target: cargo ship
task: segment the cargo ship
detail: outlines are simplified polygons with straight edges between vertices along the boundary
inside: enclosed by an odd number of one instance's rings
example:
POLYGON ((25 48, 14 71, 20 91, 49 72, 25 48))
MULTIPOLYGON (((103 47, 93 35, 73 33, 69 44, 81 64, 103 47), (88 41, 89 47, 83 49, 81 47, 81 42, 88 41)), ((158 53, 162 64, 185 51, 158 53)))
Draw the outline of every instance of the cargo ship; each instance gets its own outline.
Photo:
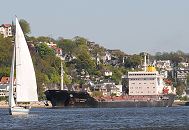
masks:
POLYGON ((175 91, 171 84, 166 84, 162 75, 160 75, 158 71, 156 71, 155 67, 151 66, 146 67, 145 63, 144 65, 144 70, 142 71, 138 71, 128 72, 128 74, 124 76, 122 76, 122 80, 125 82, 122 85, 121 95, 117 96, 112 96, 108 95, 99 97, 92 97, 89 93, 89 92, 61 90, 49 90, 45 91, 46 98, 52 105, 52 107, 112 107, 116 108, 120 107, 169 107, 173 105, 175 95, 175 91))
MULTIPOLYGON (((92 107, 97 108, 95 107, 104 108, 113 108, 132 107, 171 107, 174 101, 175 94, 168 94, 159 96, 155 95, 147 96, 125 96, 109 98, 103 98, 97 99, 90 96, 89 93, 85 92, 81 92, 62 90, 47 90, 45 93, 47 100, 51 102, 52 107, 58 108, 59 107, 92 107)), ((49 103, 45 104, 48 105, 48 104, 49 103)))
POLYGON ((123 80, 125 80, 128 82, 128 86, 122 86, 125 90, 129 90, 127 92, 123 91, 121 96, 111 96, 93 97, 87 92, 78 91, 58 90, 49 90, 45 91, 46 99, 51 102, 52 106, 55 107, 169 107, 173 105, 175 95, 171 90, 171 86, 168 87, 164 82, 162 78, 159 76, 157 72, 145 72, 139 71, 141 72, 128 72, 127 76, 123 77, 123 80))

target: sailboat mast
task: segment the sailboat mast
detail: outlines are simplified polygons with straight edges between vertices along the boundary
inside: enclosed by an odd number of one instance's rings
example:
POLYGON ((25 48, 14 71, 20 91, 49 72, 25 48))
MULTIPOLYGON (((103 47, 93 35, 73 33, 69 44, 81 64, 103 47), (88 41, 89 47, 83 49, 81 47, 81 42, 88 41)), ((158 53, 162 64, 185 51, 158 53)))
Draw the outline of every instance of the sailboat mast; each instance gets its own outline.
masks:
POLYGON ((11 107, 15 106, 14 94, 13 96, 14 92, 14 74, 15 60, 15 46, 14 44, 13 55, 12 60, 11 71, 10 76, 9 91, 9 107, 11 107))
POLYGON ((63 72, 63 68, 62 59, 61 61, 61 90, 64 90, 63 77, 64 76, 63 72))

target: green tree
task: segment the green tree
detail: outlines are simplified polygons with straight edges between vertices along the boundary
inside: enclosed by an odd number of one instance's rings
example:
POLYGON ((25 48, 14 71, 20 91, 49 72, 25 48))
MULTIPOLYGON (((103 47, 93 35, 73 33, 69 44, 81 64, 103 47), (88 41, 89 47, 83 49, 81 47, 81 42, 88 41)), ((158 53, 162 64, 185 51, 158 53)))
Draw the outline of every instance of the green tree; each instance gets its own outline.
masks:
POLYGON ((39 72, 41 71, 36 71, 36 75, 37 87, 39 98, 40 100, 45 98, 43 97, 45 96, 44 93, 45 87, 49 82, 48 76, 46 74, 39 72))
POLYGON ((155 59, 160 60, 171 60, 171 61, 174 65, 176 68, 179 62, 186 61, 187 60, 187 56, 184 52, 180 51, 176 51, 178 52, 169 52, 171 53, 166 52, 160 53, 161 52, 156 53, 155 58, 155 59))
POLYGON ((121 76, 123 75, 120 69, 118 68, 114 68, 113 70, 112 79, 115 83, 117 86, 120 82, 121 84, 121 76))
POLYGON ((180 96, 181 96, 186 89, 186 85, 182 82, 178 82, 176 88, 176 94, 180 96))
POLYGON ((75 42, 71 41, 73 40, 60 38, 59 39, 57 42, 58 47, 62 48, 62 49, 65 53, 72 54, 73 54, 73 53, 77 46, 76 46, 75 42))
POLYGON ((133 55, 129 57, 125 60, 125 67, 128 68, 136 68, 140 65, 142 60, 142 56, 134 54, 135 55, 133 55))
POLYGON ((80 45, 86 45, 87 41, 88 40, 82 37, 77 36, 73 38, 73 42, 75 42, 75 44, 79 46, 80 45))
POLYGON ((0 78, 3 76, 9 76, 10 72, 11 61, 13 52, 13 45, 11 41, 12 41, 12 38, 8 37, 9 38, 4 38, 2 37, 4 36, 0 35, 0 78))
POLYGON ((37 47, 36 47, 39 54, 42 58, 46 57, 47 56, 55 56, 55 54, 54 50, 48 47, 49 46, 44 43, 40 43, 42 44, 38 44, 37 47))
POLYGON ((30 25, 26 20, 22 19, 20 19, 19 22, 25 36, 26 35, 27 35, 31 33, 30 26, 30 25))
POLYGON ((96 67, 95 63, 92 59, 90 54, 86 46, 84 45, 80 45, 76 51, 77 55, 76 53, 77 57, 77 66, 76 64, 77 69, 81 71, 83 69, 87 70, 89 73, 90 74, 91 74, 95 71, 93 71, 96 67))

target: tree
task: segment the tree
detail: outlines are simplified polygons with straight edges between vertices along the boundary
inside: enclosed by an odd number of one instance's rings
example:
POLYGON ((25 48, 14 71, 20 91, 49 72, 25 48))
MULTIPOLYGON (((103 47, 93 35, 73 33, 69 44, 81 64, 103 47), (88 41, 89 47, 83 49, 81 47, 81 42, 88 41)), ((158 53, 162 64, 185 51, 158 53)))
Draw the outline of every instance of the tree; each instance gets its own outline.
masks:
POLYGON ((38 38, 37 36, 37 41, 40 42, 55 42, 55 40, 53 38, 44 36, 39 36, 38 38))
POLYGON ((19 22, 25 36, 26 35, 31 33, 30 27, 30 24, 25 20, 24 19, 20 19, 19 22))
POLYGON ((136 55, 133 55, 129 57, 125 60, 125 67, 128 68, 136 68, 141 64, 142 56, 138 55, 134 54, 136 55))
POLYGON ((176 87, 176 91, 177 95, 181 96, 185 90, 186 89, 186 85, 182 82, 178 82, 177 86, 176 87))
POLYGON ((62 47, 62 49, 65 53, 72 54, 73 54, 74 51, 77 46, 76 46, 75 42, 71 41, 73 40, 60 38, 59 39, 57 42, 58 45, 61 49, 62 47))
POLYGON ((84 45, 80 45, 76 51, 77 55, 76 53, 77 59, 77 63, 76 68, 80 71, 83 69, 87 70, 89 73, 90 74, 92 74, 94 72, 94 68, 96 68, 95 62, 93 61, 89 52, 86 46, 84 45))
POLYGON ((49 46, 44 43, 41 44, 38 44, 37 47, 36 47, 39 54, 39 55, 43 58, 47 56, 54 56, 55 54, 54 50, 48 47, 49 46))
POLYGON ((13 47, 12 42, 11 44, 12 39, 8 37, 7 38, 3 38, 2 34, 1 36, 0 34, 0 77, 5 76, 9 76, 10 72, 11 61, 13 52, 13 47))
POLYGON ((175 65, 173 66, 177 66, 179 62, 186 61, 187 57, 187 56, 184 52, 180 51, 176 51, 178 52, 169 52, 171 53, 166 52, 160 53, 161 52, 156 53, 155 58, 155 59, 160 60, 171 60, 171 62, 175 65))
POLYGON ((119 84, 121 81, 121 76, 123 75, 121 71, 120 72, 119 68, 114 68, 113 71, 112 80, 116 83, 114 84, 119 84))
POLYGON ((87 41, 88 40, 82 37, 77 36, 73 38, 73 40, 76 44, 77 45, 84 45, 85 44, 86 46, 87 41))

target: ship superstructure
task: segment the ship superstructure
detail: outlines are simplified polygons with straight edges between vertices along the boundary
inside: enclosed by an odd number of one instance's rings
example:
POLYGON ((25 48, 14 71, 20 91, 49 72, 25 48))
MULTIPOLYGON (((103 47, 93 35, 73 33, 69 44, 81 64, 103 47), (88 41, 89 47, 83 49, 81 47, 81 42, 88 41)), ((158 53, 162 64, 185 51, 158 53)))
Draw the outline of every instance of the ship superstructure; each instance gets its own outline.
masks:
POLYGON ((163 89, 165 85, 162 76, 157 72, 159 71, 139 71, 137 72, 128 72, 127 78, 128 82, 129 91, 129 95, 158 95, 163 94, 163 89))

